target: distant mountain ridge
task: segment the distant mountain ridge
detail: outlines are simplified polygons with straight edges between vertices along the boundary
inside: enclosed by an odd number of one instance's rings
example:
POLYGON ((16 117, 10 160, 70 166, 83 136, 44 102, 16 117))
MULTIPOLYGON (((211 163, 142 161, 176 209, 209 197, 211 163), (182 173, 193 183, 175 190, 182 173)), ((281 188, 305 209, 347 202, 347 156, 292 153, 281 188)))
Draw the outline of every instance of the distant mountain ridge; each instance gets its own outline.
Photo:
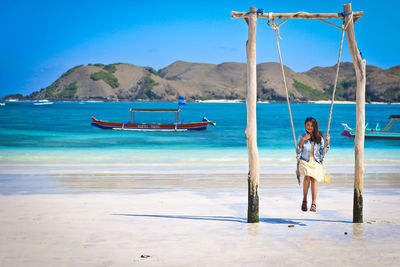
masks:
MULTIPOLYGON (((150 67, 141 67, 130 64, 120 63, 107 65, 99 64, 80 65, 69 70, 48 87, 24 97, 20 95, 8 96, 4 98, 20 98, 32 100, 40 99, 81 101, 86 100, 119 101, 175 101, 180 94, 190 101, 215 99, 238 100, 246 100, 246 63, 227 62, 220 64, 193 63, 181 61, 177 61, 172 64, 158 71, 150 67)), ((297 73, 285 66, 287 82, 291 101, 301 102, 305 101, 326 100, 330 99, 337 66, 329 67, 315 67, 306 72, 297 73)), ((400 65, 385 70, 374 66, 367 66, 366 100, 381 102, 400 102, 400 65)), ((276 63, 262 63, 257 65, 258 100, 267 101, 285 101, 286 95, 282 80, 280 65, 276 63)), ((354 101, 355 97, 356 80, 354 69, 351 63, 346 62, 341 64, 336 95, 336 99, 354 101)))

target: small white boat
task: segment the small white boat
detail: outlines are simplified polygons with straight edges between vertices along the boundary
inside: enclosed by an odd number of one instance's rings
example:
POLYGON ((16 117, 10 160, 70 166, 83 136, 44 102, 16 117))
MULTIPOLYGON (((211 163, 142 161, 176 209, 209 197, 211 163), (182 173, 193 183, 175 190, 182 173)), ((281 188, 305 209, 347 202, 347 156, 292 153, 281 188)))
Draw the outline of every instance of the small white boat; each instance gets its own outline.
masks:
POLYGON ((39 101, 32 103, 35 105, 49 105, 54 103, 49 101, 50 100, 45 99, 43 100, 37 100, 39 101))
POLYGON ((7 104, 3 103, 0 103, 0 106, 5 106, 7 104))

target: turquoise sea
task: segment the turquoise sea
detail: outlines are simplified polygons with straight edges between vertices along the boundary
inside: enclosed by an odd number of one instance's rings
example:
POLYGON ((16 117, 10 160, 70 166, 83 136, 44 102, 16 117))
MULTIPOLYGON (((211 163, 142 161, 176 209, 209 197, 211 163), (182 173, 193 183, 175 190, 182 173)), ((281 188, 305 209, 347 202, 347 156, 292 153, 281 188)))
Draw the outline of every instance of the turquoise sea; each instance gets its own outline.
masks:
MULTIPOLYGON (((35 105, 31 102, 10 102, 0 108, 0 162, 2 174, 23 173, 76 173, 116 172, 139 173, 205 173, 209 172, 238 173, 247 173, 247 150, 244 132, 246 125, 246 103, 189 103, 182 107, 181 118, 184 122, 199 121, 205 116, 216 123, 215 127, 209 126, 206 131, 168 132, 145 132, 104 130, 91 126, 91 116, 108 121, 130 121, 130 108, 177 108, 177 103, 56 102, 51 105, 35 105)), ((257 103, 258 143, 261 171, 268 173, 280 172, 293 173, 295 156, 291 127, 286 103, 257 103)), ((332 172, 352 172, 354 164, 354 140, 340 135, 343 130, 341 123, 346 123, 351 127, 355 127, 356 104, 335 104, 330 132, 331 138, 331 149, 326 159, 327 168, 332 172)), ((365 140, 365 159, 367 171, 392 172, 400 172, 400 140, 365 140)), ((304 121, 307 116, 314 116, 319 122, 322 133, 326 130, 330 104, 308 104, 291 104, 297 136, 304 131, 304 121)), ((400 104, 366 104, 366 120, 370 127, 375 127, 378 122, 382 129, 386 124, 390 115, 400 114, 400 104)), ((174 114, 138 113, 135 119, 142 122, 170 122, 174 120, 174 114)), ((400 122, 392 128, 399 130, 400 122)))

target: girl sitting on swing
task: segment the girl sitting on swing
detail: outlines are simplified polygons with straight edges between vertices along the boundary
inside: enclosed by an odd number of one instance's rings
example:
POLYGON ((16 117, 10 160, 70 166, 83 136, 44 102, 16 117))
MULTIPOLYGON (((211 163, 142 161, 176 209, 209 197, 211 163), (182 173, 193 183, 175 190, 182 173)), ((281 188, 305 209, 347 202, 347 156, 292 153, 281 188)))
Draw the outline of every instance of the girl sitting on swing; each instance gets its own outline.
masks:
MULTIPOLYGON (((326 176, 324 167, 321 162, 323 157, 324 145, 324 139, 321 132, 318 129, 318 123, 313 117, 308 117, 305 121, 305 127, 306 133, 301 134, 298 139, 298 152, 300 155, 299 171, 302 176, 304 176, 303 185, 303 200, 301 208, 302 211, 307 211, 307 196, 311 182, 312 203, 310 209, 311 212, 316 212, 316 199, 318 186, 317 182, 323 181, 328 184, 331 180, 326 176)), ((329 148, 330 137, 329 134, 326 134, 326 152, 329 148)))

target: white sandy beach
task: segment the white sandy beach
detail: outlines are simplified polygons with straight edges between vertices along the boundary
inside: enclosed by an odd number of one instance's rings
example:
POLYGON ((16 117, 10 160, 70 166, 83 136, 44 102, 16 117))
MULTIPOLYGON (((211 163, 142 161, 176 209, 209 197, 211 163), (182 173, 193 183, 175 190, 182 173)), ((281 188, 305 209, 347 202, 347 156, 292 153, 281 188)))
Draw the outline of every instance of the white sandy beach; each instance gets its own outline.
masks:
POLYGON ((352 203, 353 191, 351 177, 340 174, 332 174, 332 185, 320 185, 316 213, 300 212, 301 192, 293 175, 262 174, 260 181, 260 224, 246 224, 247 204, 247 183, 245 174, 164 175, 160 174, 149 175, 109 174, 91 174, 53 176, 59 187, 68 190, 63 194, 0 195, 0 266, 222 266, 273 266, 277 265, 324 266, 393 266, 399 263, 400 213, 398 206, 400 199, 400 178, 398 174, 368 174, 372 179, 366 179, 364 195, 364 224, 352 224, 352 203))

